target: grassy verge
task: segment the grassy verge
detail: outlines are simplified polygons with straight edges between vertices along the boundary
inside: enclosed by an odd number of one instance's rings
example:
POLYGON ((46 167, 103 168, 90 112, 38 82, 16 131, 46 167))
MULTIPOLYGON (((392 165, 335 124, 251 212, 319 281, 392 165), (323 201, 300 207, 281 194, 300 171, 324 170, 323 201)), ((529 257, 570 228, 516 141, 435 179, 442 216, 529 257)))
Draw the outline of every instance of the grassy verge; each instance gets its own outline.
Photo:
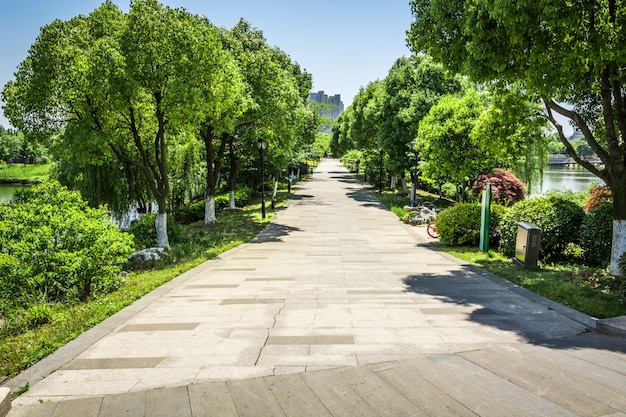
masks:
POLYGON ((51 167, 51 164, 15 164, 9 165, 3 162, 0 165, 0 182, 11 183, 34 183, 44 181, 49 179, 51 167))
MULTIPOLYGON (((186 239, 184 243, 172 246, 167 263, 151 270, 133 273, 124 278, 125 283, 113 292, 92 299, 87 302, 73 305, 55 305, 50 319, 48 323, 15 335, 0 334, 0 376, 10 378, 42 359, 79 335, 159 286, 203 262, 252 239, 272 220, 274 212, 268 206, 266 219, 262 221, 260 204, 256 203, 239 210, 219 212, 217 224, 205 226, 200 222, 185 226, 186 239)), ((282 208, 291 196, 285 192, 278 192, 276 208, 282 208)))
MULTIPOLYGON (((438 244, 437 246, 448 253, 471 264, 475 265, 547 298, 572 308, 596 318, 605 318, 626 315, 626 289, 620 281, 609 275, 607 270, 582 266, 574 260, 557 264, 551 264, 539 263, 538 270, 523 269, 514 264, 510 258, 505 257, 497 251, 481 252, 477 247, 455 247, 438 244)), ((409 200, 387 191, 380 198, 384 204, 401 218, 405 212, 402 208, 409 200)), ((436 196, 421 193, 422 199, 435 199, 436 196)))

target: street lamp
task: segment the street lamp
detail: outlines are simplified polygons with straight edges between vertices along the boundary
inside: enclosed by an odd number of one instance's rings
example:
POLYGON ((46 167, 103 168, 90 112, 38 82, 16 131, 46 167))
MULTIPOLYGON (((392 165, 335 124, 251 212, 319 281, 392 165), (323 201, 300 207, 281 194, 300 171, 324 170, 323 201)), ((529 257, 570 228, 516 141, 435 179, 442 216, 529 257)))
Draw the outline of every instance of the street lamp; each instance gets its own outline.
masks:
POLYGON ((262 219, 266 218, 265 202, 264 179, 265 175, 264 162, 264 154, 267 144, 261 137, 257 142, 257 147, 259 151, 261 159, 261 174, 262 180, 261 197, 262 199, 261 203, 262 215, 262 219))
POLYGON ((417 190, 418 168, 418 153, 416 149, 417 137, 411 141, 410 145, 413 152, 415 156, 415 169, 412 178, 412 188, 411 203, 413 207, 417 206, 417 195, 416 197, 417 190))
POLYGON ((380 152, 380 156, 379 175, 379 194, 383 195, 382 194, 383 169, 383 157, 384 151, 381 147, 380 152))

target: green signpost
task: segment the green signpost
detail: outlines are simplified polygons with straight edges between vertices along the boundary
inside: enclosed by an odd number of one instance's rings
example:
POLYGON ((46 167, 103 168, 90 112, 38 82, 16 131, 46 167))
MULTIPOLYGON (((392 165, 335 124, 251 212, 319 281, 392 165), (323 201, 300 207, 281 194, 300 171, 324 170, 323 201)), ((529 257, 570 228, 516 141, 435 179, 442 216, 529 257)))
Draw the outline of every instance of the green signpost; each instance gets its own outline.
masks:
POLYGON ((490 207, 492 194, 491 191, 491 183, 486 183, 485 189, 482 196, 481 219, 480 237, 479 248, 482 252, 487 252, 489 249, 490 218, 490 207))

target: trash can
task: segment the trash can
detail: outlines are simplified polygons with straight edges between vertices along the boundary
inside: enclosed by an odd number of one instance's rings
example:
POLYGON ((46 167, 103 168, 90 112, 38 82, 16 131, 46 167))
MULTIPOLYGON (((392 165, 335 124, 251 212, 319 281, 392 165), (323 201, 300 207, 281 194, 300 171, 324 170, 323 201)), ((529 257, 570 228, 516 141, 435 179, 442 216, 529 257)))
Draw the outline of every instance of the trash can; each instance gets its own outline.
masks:
POLYGON ((518 227, 515 250, 515 262, 525 267, 536 267, 538 259, 539 253, 541 232, 541 228, 531 224, 523 222, 517 222, 518 227))

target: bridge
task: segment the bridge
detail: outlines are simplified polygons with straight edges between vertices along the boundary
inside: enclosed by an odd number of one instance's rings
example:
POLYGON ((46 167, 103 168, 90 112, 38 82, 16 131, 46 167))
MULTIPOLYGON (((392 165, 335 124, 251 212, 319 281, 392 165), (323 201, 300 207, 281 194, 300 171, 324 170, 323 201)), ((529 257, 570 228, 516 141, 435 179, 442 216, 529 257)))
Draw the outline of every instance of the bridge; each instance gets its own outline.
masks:
MULTIPOLYGON (((574 168, 581 167, 574 159, 567 155, 557 154, 549 155, 548 166, 551 168, 574 168)), ((583 157, 584 160, 591 164, 596 166, 605 164, 595 155, 593 156, 587 156, 583 157)))

